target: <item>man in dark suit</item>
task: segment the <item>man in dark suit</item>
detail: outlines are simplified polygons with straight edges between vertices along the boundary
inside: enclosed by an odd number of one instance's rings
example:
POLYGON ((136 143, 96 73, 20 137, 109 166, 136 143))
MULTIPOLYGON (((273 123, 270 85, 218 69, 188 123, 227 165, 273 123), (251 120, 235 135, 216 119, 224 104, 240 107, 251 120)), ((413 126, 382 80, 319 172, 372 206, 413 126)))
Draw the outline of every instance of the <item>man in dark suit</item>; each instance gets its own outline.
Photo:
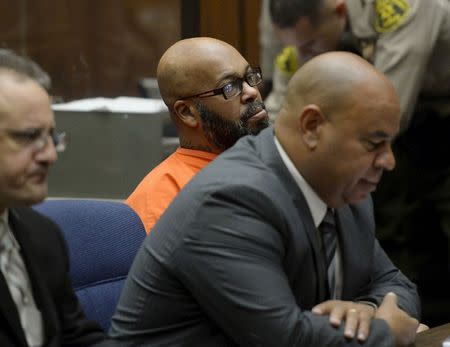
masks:
POLYGON ((43 200, 47 194, 47 175, 49 167, 57 158, 57 150, 64 148, 64 136, 56 133, 53 113, 51 109, 49 96, 43 86, 49 83, 48 76, 34 63, 9 51, 0 50, 0 269, 0 347, 45 346, 51 347, 66 346, 91 346, 105 339, 103 333, 97 324, 87 321, 71 286, 69 275, 69 265, 67 251, 62 235, 55 224, 27 206, 43 200))
POLYGON ((390 145, 399 128, 400 105, 392 84, 370 64, 350 53, 334 52, 316 57, 302 67, 291 80, 287 98, 273 128, 268 128, 255 137, 244 137, 197 175, 174 200, 145 241, 131 269, 114 317, 110 334, 123 345, 168 346, 358 346, 365 340, 365 346, 405 346, 413 341, 417 330, 420 305, 416 287, 390 261, 374 236, 374 221, 370 194, 376 187, 384 170, 391 170, 396 166, 390 145), (327 235, 335 236, 333 244, 327 235))

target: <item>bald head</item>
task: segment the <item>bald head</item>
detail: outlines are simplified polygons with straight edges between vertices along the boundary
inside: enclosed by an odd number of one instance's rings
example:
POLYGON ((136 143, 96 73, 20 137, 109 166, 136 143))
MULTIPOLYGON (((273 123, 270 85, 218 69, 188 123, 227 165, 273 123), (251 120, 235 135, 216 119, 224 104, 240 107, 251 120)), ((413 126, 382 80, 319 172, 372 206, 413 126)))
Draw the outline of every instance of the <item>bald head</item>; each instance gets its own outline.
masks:
POLYGON ((275 132, 278 139, 297 169, 317 194, 328 206, 337 208, 345 204, 357 202, 367 197, 376 187, 384 170, 392 170, 396 164, 391 149, 391 143, 398 132, 400 120, 400 110, 399 101, 392 83, 370 64, 361 58, 350 53, 338 52, 330 52, 313 58, 295 73, 290 82, 284 105, 275 122, 275 132))
POLYGON ((351 103, 358 101, 358 97, 363 93, 377 92, 384 89, 395 96, 395 91, 392 83, 369 63, 360 57, 351 53, 341 52, 330 52, 318 56, 302 66, 292 78, 288 86, 288 90, 284 106, 283 114, 292 114, 294 110, 297 110, 309 104, 314 104, 319 105, 324 114, 328 115, 336 111, 351 107, 351 103))
POLYGON ((173 45, 164 53, 159 62, 157 70, 157 78, 162 98, 170 110, 174 102, 178 99, 204 91, 203 86, 209 82, 217 80, 217 69, 220 69, 229 60, 245 60, 237 50, 232 46, 222 41, 216 39, 205 37, 199 37, 179 41, 173 45))

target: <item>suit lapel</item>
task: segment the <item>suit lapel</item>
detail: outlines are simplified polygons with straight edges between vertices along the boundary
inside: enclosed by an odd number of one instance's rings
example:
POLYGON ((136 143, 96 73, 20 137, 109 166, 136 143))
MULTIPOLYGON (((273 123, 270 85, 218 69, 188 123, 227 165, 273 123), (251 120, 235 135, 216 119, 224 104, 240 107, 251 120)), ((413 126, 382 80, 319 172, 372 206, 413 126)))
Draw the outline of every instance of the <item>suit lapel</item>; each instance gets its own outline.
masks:
POLYGON ((316 298, 315 302, 322 302, 327 299, 326 278, 327 274, 326 269, 324 258, 320 249, 320 244, 319 235, 317 229, 314 224, 313 218, 303 195, 299 195, 297 198, 293 198, 302 222, 304 231, 307 235, 312 249, 313 255, 313 259, 317 276, 317 293, 318 297, 316 298))
POLYGON ((23 346, 27 346, 26 339, 21 325, 19 315, 15 304, 10 294, 8 286, 2 272, 0 270, 0 294, 1 298, 0 303, 0 311, 9 325, 14 334, 23 346))
MULTIPOLYGON (((10 223, 14 234, 21 248, 21 253, 30 279, 34 297, 36 304, 42 315, 44 327, 45 344, 47 345, 51 338, 56 335, 58 320, 49 289, 42 280, 46 277, 42 274, 41 274, 34 258, 34 251, 27 236, 30 228, 21 220, 19 215, 16 211, 12 210, 10 214, 10 223)), ((30 231, 39 233, 39 227, 34 225, 34 230, 30 231)))
MULTIPOLYGON (((314 224, 313 218, 303 194, 291 174, 286 167, 278 151, 274 142, 274 135, 272 127, 261 132, 261 136, 255 137, 261 141, 260 155, 262 159, 276 174, 290 196, 299 216, 299 225, 295 228, 300 233, 305 233, 312 250, 312 260, 315 271, 311 271, 309 274, 305 274, 304 268, 303 264, 296 264, 300 271, 298 276, 311 276, 311 281, 305 281, 308 288, 302 295, 302 299, 308 296, 306 294, 311 292, 311 288, 315 283, 316 291, 316 297, 306 300, 313 304, 326 300, 326 275, 324 259, 321 254, 317 229, 314 224)), ((298 257, 294 253, 291 257, 297 261, 298 257)), ((297 248, 294 244, 290 249, 296 250, 297 248)))
POLYGON ((352 212, 348 205, 343 208, 338 210, 336 214, 337 218, 339 245, 341 250, 343 278, 342 300, 348 300, 357 296, 364 286, 368 284, 369 279, 365 279, 364 276, 368 276, 369 272, 369 263, 371 259, 371 240, 366 232, 362 230, 360 225, 358 225, 352 212))

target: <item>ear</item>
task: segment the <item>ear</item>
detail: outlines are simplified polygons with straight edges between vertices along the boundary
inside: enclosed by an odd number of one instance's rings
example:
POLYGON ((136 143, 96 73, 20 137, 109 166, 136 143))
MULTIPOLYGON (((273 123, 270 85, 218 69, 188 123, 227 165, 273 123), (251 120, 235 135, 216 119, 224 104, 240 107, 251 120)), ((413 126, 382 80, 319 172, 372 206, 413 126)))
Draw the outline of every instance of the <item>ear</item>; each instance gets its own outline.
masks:
POLYGON ((341 17, 342 17, 347 15, 347 8, 346 4, 344 0, 337 0, 336 2, 335 9, 336 13, 341 17))
POLYGON ((299 117, 298 122, 298 129, 301 137, 303 141, 308 148, 312 150, 316 148, 320 137, 321 130, 323 126, 327 121, 321 110, 317 105, 312 104, 304 107, 299 117))
POLYGON ((176 100, 173 106, 173 111, 175 116, 185 125, 191 128, 195 128, 195 127, 199 126, 198 118, 199 116, 196 107, 190 102, 186 100, 176 100))

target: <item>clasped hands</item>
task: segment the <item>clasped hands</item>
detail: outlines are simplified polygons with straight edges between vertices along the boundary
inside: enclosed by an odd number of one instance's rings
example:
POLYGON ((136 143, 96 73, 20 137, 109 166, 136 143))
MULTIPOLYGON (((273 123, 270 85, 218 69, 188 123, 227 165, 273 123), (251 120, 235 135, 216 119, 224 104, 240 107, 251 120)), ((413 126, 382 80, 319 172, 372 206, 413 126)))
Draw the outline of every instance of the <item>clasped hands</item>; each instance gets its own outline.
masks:
POLYGON ((329 315, 330 324, 335 327, 339 327, 345 319, 344 337, 351 339, 356 336, 360 342, 364 342, 369 335, 371 319, 375 318, 384 319, 389 326, 394 336, 396 342, 396 346, 406 346, 414 342, 416 333, 429 329, 426 325, 420 324, 415 318, 411 317, 397 306, 397 296, 393 293, 388 293, 384 298, 382 303, 377 310, 372 306, 361 302, 357 302, 334 300, 330 300, 322 303, 316 306, 312 309, 313 313, 321 315, 329 315))

